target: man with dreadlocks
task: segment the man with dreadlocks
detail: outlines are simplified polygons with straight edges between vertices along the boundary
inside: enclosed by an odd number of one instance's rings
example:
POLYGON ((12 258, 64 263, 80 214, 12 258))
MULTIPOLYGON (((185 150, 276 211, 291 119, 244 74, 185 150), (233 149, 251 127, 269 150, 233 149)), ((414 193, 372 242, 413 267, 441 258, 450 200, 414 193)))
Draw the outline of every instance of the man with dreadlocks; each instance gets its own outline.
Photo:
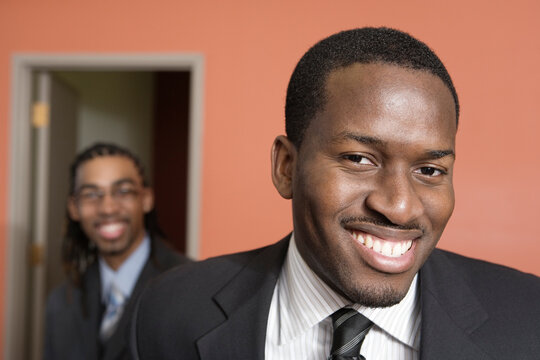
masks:
POLYGON ((162 234, 157 224, 155 211, 153 207, 153 192, 144 178, 144 171, 139 159, 128 150, 113 144, 98 143, 78 154, 70 170, 70 189, 67 205, 67 230, 63 245, 63 262, 67 277, 67 282, 53 291, 48 300, 46 315, 45 359, 123 359, 128 357, 127 348, 131 313, 137 297, 149 279, 176 265, 190 261, 165 246, 160 240, 162 234))

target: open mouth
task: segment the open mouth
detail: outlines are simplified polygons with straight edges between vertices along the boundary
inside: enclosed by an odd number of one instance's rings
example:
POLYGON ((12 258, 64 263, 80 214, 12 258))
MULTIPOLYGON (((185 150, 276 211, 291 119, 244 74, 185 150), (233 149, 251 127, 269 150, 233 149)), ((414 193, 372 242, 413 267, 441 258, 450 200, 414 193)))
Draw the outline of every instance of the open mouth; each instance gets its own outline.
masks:
POLYGON ((366 247, 376 252, 385 256, 392 257, 399 257, 403 255, 411 249, 413 242, 412 240, 393 241, 389 241, 379 238, 373 236, 369 234, 362 233, 355 231, 351 231, 352 236, 361 244, 366 247))
POLYGON ((126 225, 123 223, 118 222, 116 223, 111 223, 103 224, 98 227, 98 231, 101 236, 106 239, 113 239, 117 238, 122 235, 125 229, 126 225))
POLYGON ((411 269, 414 265, 416 257, 417 240, 422 236, 421 232, 417 231, 412 231, 404 232, 385 229, 373 229, 373 232, 368 229, 353 229, 349 228, 348 231, 352 238, 355 242, 360 255, 365 263, 379 272, 390 274, 396 274, 405 272, 411 269))

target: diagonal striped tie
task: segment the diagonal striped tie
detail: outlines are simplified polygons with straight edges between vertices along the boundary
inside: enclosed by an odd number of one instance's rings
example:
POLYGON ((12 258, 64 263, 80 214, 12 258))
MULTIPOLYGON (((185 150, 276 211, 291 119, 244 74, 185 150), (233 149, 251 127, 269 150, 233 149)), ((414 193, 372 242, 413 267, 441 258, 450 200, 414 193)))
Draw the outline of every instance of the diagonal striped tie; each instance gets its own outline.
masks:
POLYGON ((331 315, 332 318, 334 331, 332 347, 328 360, 366 360, 360 353, 360 348, 367 333, 373 325, 371 321, 353 309, 347 308, 342 308, 331 315))
POLYGON ((105 343, 111 336, 114 332, 122 315, 124 308, 126 297, 122 293, 120 289, 113 283, 109 291, 107 299, 107 307, 104 315, 102 321, 100 329, 100 339, 102 343, 105 343))

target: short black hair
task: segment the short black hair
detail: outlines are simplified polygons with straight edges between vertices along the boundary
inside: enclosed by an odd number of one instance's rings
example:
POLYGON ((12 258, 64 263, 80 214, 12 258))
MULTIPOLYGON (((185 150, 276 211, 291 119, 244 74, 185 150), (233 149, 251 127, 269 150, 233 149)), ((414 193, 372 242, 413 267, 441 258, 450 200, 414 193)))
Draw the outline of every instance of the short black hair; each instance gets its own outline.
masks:
POLYGON ((450 76, 442 62, 437 56, 427 45, 404 32, 384 27, 377 28, 365 27, 340 32, 323 39, 310 48, 299 61, 290 79, 287 91, 285 111, 287 136, 295 146, 299 148, 310 122, 318 112, 323 110, 326 102, 325 86, 328 75, 336 69, 346 67, 355 63, 386 63, 412 69, 426 71, 440 78, 450 91, 454 99, 457 125, 459 114, 459 105, 458 96, 450 76))

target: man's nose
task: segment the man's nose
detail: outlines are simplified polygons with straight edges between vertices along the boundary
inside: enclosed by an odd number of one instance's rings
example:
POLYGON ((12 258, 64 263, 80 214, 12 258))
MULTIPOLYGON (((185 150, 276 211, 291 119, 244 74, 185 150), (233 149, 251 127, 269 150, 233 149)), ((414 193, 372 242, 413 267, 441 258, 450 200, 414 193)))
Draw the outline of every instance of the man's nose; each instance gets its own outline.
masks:
POLYGON ((106 192, 101 199, 100 203, 99 204, 99 211, 104 214, 108 214, 115 213, 118 209, 118 203, 117 201, 110 192, 106 192))
POLYGON ((366 199, 366 204, 368 208, 381 214, 394 224, 399 225, 407 225, 419 218, 424 212, 424 207, 411 174, 406 171, 384 171, 376 178, 374 188, 368 195, 366 199))

